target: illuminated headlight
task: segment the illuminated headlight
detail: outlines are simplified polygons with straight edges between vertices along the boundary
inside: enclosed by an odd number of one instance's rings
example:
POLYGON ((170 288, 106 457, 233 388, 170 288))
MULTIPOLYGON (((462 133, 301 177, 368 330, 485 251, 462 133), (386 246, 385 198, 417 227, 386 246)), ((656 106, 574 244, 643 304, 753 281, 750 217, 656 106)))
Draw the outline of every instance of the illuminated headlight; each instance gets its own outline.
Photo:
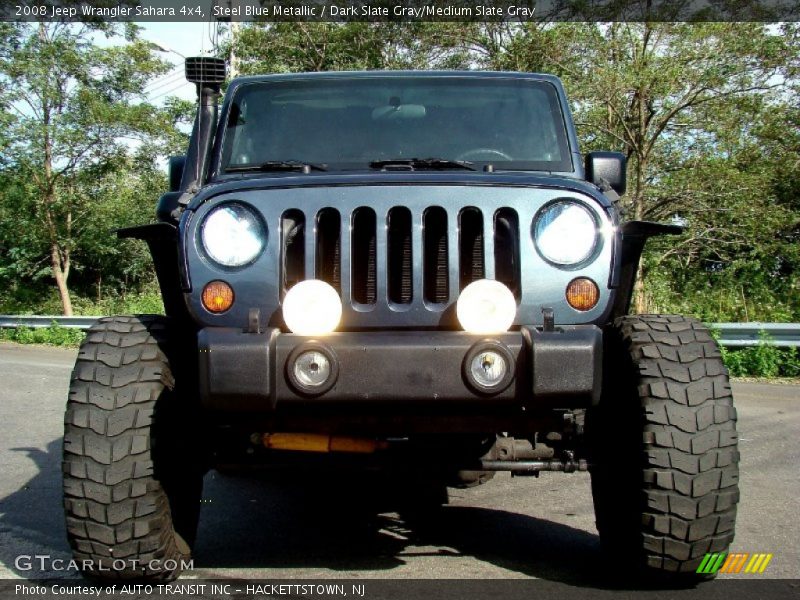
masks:
POLYGON ((495 280, 481 279, 470 284, 461 292, 456 305, 456 312, 458 320, 464 330, 470 333, 486 334, 506 332, 510 328, 516 315, 516 302, 512 292, 503 284, 495 280))
POLYGON ((534 223, 534 239, 536 247, 543 258, 554 264, 568 266, 580 264, 592 256, 598 244, 598 224, 592 213, 580 203, 565 200, 553 203, 545 207, 537 216, 534 223))
POLYGON ((320 395, 332 388, 338 377, 338 360, 332 349, 325 344, 315 341, 309 341, 295 348, 290 354, 287 360, 286 367, 288 379, 295 390, 303 394, 313 396, 320 395))
POLYGON ((476 392, 493 394, 505 390, 514 378, 514 358, 508 348, 500 342, 495 340, 485 340, 475 344, 466 355, 463 366, 465 379, 476 392))
POLYGON ((266 240, 266 231, 259 217, 250 209, 241 204, 229 203, 220 206, 210 211, 203 221, 201 227, 201 239, 204 250, 213 261, 223 266, 230 267, 238 267, 248 264, 257 258, 263 250, 266 240))
POLYGON ((342 314, 342 304, 338 294, 332 286, 322 280, 305 280, 294 285, 287 293, 283 301, 282 309, 284 321, 289 330, 296 334, 313 336, 327 334, 333 332, 338 325, 342 314))

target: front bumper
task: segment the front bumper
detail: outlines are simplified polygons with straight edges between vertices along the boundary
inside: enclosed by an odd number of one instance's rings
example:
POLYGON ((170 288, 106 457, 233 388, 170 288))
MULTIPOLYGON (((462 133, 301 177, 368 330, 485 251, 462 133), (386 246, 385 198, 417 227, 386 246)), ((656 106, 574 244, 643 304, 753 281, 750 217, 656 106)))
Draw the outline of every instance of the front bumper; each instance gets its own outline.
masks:
POLYGON ((200 393, 204 406, 212 411, 269 416, 301 412, 307 416, 333 409, 367 416, 404 413, 445 415, 511 413, 526 410, 587 407, 598 402, 601 383, 602 333, 595 325, 559 326, 554 331, 546 332, 533 327, 523 327, 518 331, 490 336, 438 331, 337 333, 315 340, 327 347, 335 359, 338 373, 334 384, 324 393, 313 395, 301 393, 289 380, 288 371, 294 349, 315 339, 270 329, 258 334, 223 328, 203 328, 198 333, 200 393), (513 378, 507 387, 495 393, 478 392, 469 382, 464 370, 465 358, 472 348, 483 340, 493 340, 503 345, 512 359, 513 378))

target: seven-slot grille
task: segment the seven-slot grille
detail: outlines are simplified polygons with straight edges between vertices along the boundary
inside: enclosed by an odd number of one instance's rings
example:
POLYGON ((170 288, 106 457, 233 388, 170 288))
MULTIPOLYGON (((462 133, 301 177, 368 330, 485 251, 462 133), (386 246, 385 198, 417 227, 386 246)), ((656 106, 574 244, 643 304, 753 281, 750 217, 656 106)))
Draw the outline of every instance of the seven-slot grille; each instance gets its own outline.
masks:
POLYGON ((379 303, 386 303, 397 308, 421 303, 431 310, 442 310, 457 299, 458 293, 471 282, 485 277, 496 279, 509 287, 516 297, 520 298, 519 220, 516 211, 509 207, 487 212, 475 207, 465 207, 454 213, 433 205, 415 214, 407 207, 395 206, 380 216, 372 207, 361 207, 344 214, 332 207, 310 214, 297 209, 286 210, 281 216, 281 284, 284 292, 302 279, 317 278, 330 283, 341 295, 344 303, 366 310, 379 303))

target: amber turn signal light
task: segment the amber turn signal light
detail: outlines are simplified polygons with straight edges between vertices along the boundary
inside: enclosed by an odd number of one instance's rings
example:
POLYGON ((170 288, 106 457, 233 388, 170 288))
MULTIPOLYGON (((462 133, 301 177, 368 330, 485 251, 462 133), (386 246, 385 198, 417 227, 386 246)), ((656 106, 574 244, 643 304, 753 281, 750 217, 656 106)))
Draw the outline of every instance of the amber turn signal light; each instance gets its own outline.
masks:
POLYGON ((223 281, 218 280, 209 282, 203 289, 202 296, 202 304, 210 313, 220 313, 224 312, 230 308, 234 301, 234 293, 230 285, 223 281))
POLYGON ((592 279, 580 277, 573 280, 568 284, 566 291, 566 298, 571 307, 580 311, 587 311, 595 307, 599 300, 599 289, 596 283, 592 279))

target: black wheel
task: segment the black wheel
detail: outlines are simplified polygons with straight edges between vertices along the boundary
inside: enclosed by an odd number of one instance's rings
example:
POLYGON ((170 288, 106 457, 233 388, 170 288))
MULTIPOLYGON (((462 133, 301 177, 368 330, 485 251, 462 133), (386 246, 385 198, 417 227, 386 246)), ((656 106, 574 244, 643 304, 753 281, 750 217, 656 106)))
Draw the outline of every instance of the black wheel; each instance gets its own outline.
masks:
POLYGON ((739 499, 736 415, 728 378, 717 344, 701 322, 680 316, 640 315, 619 318, 606 332, 604 387, 600 405, 588 413, 587 432, 592 443, 592 484, 597 526, 603 546, 612 560, 636 561, 641 576, 685 586, 710 577, 696 572, 706 552, 726 552, 734 537, 736 506, 739 499))
POLYGON ((201 435, 196 426, 200 418, 188 392, 182 392, 168 358, 176 341, 171 338, 169 320, 160 316, 107 317, 92 325, 81 347, 71 379, 65 422, 63 465, 64 502, 68 537, 75 558, 86 576, 98 579, 136 579, 148 581, 166 581, 176 578, 189 559, 198 521, 202 478, 200 456, 192 454, 191 439, 201 435))

